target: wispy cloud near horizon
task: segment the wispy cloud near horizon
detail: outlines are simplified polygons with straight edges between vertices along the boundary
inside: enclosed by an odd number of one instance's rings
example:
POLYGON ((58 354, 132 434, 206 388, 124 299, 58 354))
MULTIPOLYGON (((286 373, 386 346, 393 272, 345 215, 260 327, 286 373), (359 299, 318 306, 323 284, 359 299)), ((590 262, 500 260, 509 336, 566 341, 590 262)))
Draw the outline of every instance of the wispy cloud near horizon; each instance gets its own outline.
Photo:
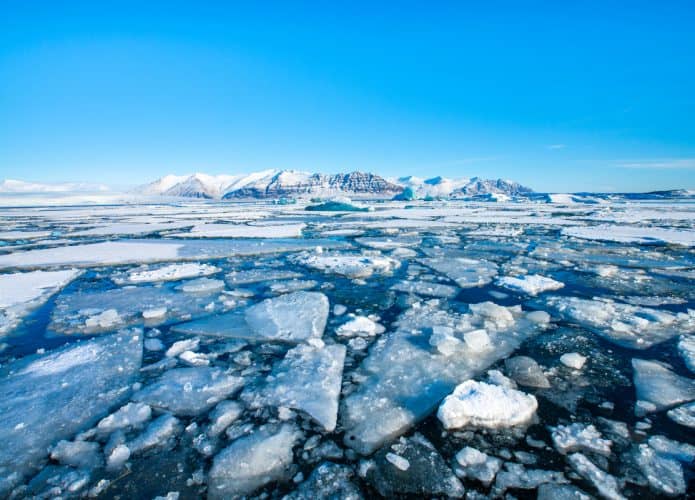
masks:
POLYGON ((547 149, 552 150, 559 150, 567 148, 565 144, 553 144, 551 145, 546 146, 547 149))
POLYGON ((617 168, 634 169, 695 169, 695 158, 664 158, 660 159, 627 160, 617 160, 617 168))

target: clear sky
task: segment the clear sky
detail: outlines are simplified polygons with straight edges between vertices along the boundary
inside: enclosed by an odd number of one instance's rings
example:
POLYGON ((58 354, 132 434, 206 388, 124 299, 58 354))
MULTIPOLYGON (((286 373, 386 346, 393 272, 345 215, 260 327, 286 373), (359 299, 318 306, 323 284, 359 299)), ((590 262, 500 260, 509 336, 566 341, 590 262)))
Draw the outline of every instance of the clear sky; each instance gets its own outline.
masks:
POLYGON ((539 191, 638 191, 695 186, 695 2, 647 1, 387 2, 140 2, 0 0, 0 177, 40 181, 93 181, 124 185, 142 183, 168 173, 241 173, 273 167, 328 172, 367 170, 386 175, 510 177, 539 191))

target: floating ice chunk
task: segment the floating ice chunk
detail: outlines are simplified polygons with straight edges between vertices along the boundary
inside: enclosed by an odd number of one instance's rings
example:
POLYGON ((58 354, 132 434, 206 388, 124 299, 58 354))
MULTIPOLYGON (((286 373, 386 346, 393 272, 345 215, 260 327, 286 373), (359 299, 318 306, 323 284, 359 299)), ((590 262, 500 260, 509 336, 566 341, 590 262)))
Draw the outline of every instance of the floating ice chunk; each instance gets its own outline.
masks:
POLYGON ((115 334, 72 345, 42 356, 27 358, 8 364, 0 381, 0 419, 3 423, 0 427, 0 477, 8 478, 12 475, 13 480, 0 482, 0 495, 7 494, 6 488, 10 488, 24 476, 33 471, 47 455, 47 449, 59 440, 70 438, 80 431, 93 425, 108 412, 109 408, 118 403, 127 396, 129 388, 140 368, 142 356, 142 331, 115 334))
POLYGON ((361 245, 378 250, 388 250, 399 249, 405 247, 419 247, 422 241, 422 238, 418 236, 401 236, 394 238, 383 238, 368 237, 356 238, 355 241, 361 245))
POLYGON ((197 368, 180 368, 167 371, 155 382, 145 387, 133 395, 133 401, 146 403, 153 407, 169 411, 177 415, 186 416, 196 416, 206 411, 222 400, 232 395, 243 386, 243 378, 229 375, 219 369, 204 367, 197 368))
POLYGON ((455 296, 459 293, 458 289, 452 286, 439 283, 435 283, 427 281, 400 281, 392 286, 391 289, 397 291, 431 297, 447 298, 451 298, 455 296))
POLYGON ((123 326, 124 322, 122 318, 119 315, 117 310, 113 309, 109 309, 92 316, 87 317, 85 321, 85 328, 95 331, 100 330, 106 330, 113 329, 119 326, 123 326))
POLYGON ((485 350, 491 347, 490 338, 485 329, 478 329, 463 333, 464 340, 467 346, 471 351, 476 352, 480 352, 485 350))
POLYGON ((0 231, 0 240, 7 241, 17 241, 24 240, 39 239, 46 238, 51 236, 51 231, 0 231))
POLYGON ((410 464, 408 460, 401 456, 393 453, 388 453, 385 455, 385 459, 398 469, 402 471, 406 471, 410 468, 410 464))
POLYGON ((175 436, 179 434, 181 430, 181 425, 179 420, 170 414, 163 414, 148 425, 142 433, 131 441, 127 443, 127 447, 132 455, 141 453, 155 447, 162 448, 168 447, 172 442, 175 436))
POLYGON ((283 500, 310 500, 321 499, 362 500, 363 496, 358 487, 351 481, 354 474, 353 470, 349 466, 328 462, 324 462, 315 469, 307 480, 300 485, 298 489, 284 497, 283 500))
POLYGON ((183 238, 293 238, 302 236, 302 230, 307 226, 303 223, 293 224, 269 225, 225 224, 220 223, 207 223, 196 225, 188 233, 177 233, 171 236, 183 238))
POLYGON ((592 452, 610 457, 612 441, 601 438, 601 435, 593 425, 586 426, 579 423, 573 423, 569 425, 560 425, 551 429, 551 434, 555 447, 561 454, 565 455, 568 453, 577 451, 586 452, 592 452))
POLYGON ((540 365, 533 359, 527 356, 516 356, 505 360, 505 367, 508 376, 515 380, 518 384, 529 387, 544 388, 549 388, 550 384, 540 365))
POLYGON ((209 416, 211 424, 207 431, 208 437, 216 437, 226 430, 231 424, 239 418, 243 411, 243 407, 238 401, 222 401, 211 411, 209 416))
POLYGON ((98 226, 93 228, 69 233, 71 237, 91 237, 119 235, 127 236, 125 235, 140 236, 158 233, 164 231, 179 230, 186 227, 189 227, 193 224, 186 222, 148 223, 120 223, 116 222, 98 226))
POLYGON ((527 275, 519 277, 504 276, 498 279, 496 283, 500 286, 529 295, 534 296, 545 291, 557 290, 564 287, 564 283, 557 281, 553 279, 538 275, 527 275))
POLYGON ((201 339, 195 338, 191 338, 175 342, 171 346, 166 352, 165 355, 168 357, 175 357, 184 352, 188 350, 194 350, 198 348, 201 339))
POLYGON ((341 316, 347 312, 347 307, 341 304, 335 304, 333 307, 333 314, 336 316, 341 316))
POLYGON ((273 371, 265 386, 259 390, 249 389, 242 396, 252 408, 268 405, 298 409, 307 413, 328 431, 332 432, 336 426, 338 410, 338 403, 341 387, 343 366, 346 348, 341 345, 334 345, 318 348, 306 345, 299 345, 288 351, 285 357, 273 371))
POLYGON ((682 443, 667 438, 661 435, 650 436, 648 441, 649 445, 659 454, 669 457, 684 463, 692 463, 695 459, 695 446, 686 443, 682 443))
POLYGON ((678 343, 678 349, 686 365, 691 372, 695 373, 695 335, 682 335, 678 343))
POLYGON ((298 430, 289 424, 285 424, 275 431, 270 428, 262 428, 245 437, 237 439, 215 457, 208 476, 208 498, 212 500, 248 495, 268 483, 286 481, 292 477, 291 467, 293 460, 292 448, 299 436, 298 430))
POLYGON ((30 481, 25 492, 21 496, 27 498, 53 498, 61 494, 65 497, 77 497, 81 496, 82 490, 89 484, 90 478, 90 471, 83 469, 75 469, 71 467, 48 465, 30 481))
POLYGON ((295 279, 291 280, 279 282, 275 282, 268 285, 269 290, 274 293, 278 293, 283 294, 292 292, 296 291, 305 290, 311 289, 316 287, 320 284, 316 281, 312 280, 301 280, 295 279))
POLYGON ((130 457, 132 451, 125 444, 121 444, 114 447, 110 452, 106 458, 106 464, 107 470, 112 471, 116 471, 120 470, 130 457))
POLYGON ((228 285, 233 288, 244 285, 268 281, 273 282, 283 280, 303 278, 302 274, 292 271, 281 269, 256 269, 234 271, 226 275, 225 279, 228 285))
POLYGON ((384 327, 365 316, 356 316, 347 322, 339 326, 336 330, 336 335, 346 337, 361 336, 372 336, 380 334, 386 331, 384 327))
POLYGON ((560 358, 561 363, 566 366, 575 370, 581 370, 586 363, 587 357, 581 355, 581 354, 575 352, 573 353, 569 353, 563 354, 560 358))
POLYGON ((695 428, 695 403, 691 403, 669 410, 667 413, 668 417, 675 422, 686 427, 695 428))
POLYGON ((329 311, 329 300, 323 293, 300 291, 265 300, 247 309, 245 313, 245 320, 252 331, 259 337, 279 341, 298 342, 314 338, 320 338, 323 334, 326 324, 329 311))
POLYGON ((492 428, 503 428, 526 424, 533 418, 538 405, 535 397, 516 390, 500 386, 469 380, 456 387, 453 393, 445 398, 438 410, 437 415, 445 429, 454 429, 469 426, 492 428))
POLYGON ((620 487, 615 477, 600 469, 581 453, 574 453, 568 456, 568 461, 578 474, 591 483, 602 496, 609 500, 623 500, 626 498, 620 494, 620 487))
POLYGON ((77 468, 92 469, 99 467, 102 463, 100 448, 99 444, 95 442, 83 441, 72 441, 60 440, 52 449, 50 455, 51 459, 58 461, 61 465, 66 465, 77 468))
POLYGON ((52 313, 49 329, 56 332, 68 334, 79 333, 98 333, 111 330, 118 327, 144 324, 154 326, 206 315, 226 308, 214 295, 202 294, 189 295, 166 288, 144 286, 100 291, 91 291, 60 295, 56 301, 56 305, 52 313), (165 315, 145 319, 142 311, 151 311, 155 309, 166 309, 165 315), (213 308, 208 307, 212 302, 213 308))
POLYGON ((660 411, 684 402, 695 400, 695 381, 678 375, 659 362, 633 358, 632 363, 634 374, 633 378, 638 400, 645 401, 654 405, 656 411, 660 411))
POLYGON ((504 464, 504 469, 497 473, 495 484, 493 490, 493 497, 500 498, 507 489, 534 489, 545 483, 567 483, 563 473, 551 470, 533 469, 527 469, 521 464, 509 462, 504 464))
POLYGON ((101 420, 96 427, 100 434, 109 434, 119 429, 136 428, 140 427, 151 418, 151 409, 148 405, 141 403, 128 403, 115 412, 101 420))
POLYGON ((386 446, 377 452, 374 457, 374 467, 369 468, 366 472, 366 480, 372 484, 381 495, 388 498, 404 495, 414 495, 427 497, 440 496, 459 498, 464 494, 464 487, 431 443, 418 433, 410 438, 402 438, 390 446, 386 446))
POLYGON ((455 455, 454 464, 454 471, 460 478, 474 479, 480 482, 488 487, 494 480, 497 473, 501 469, 502 461, 498 458, 490 456, 472 447, 465 447, 455 455))
POLYGON ((579 324, 612 342, 618 345, 635 349, 646 349, 658 343, 669 339, 681 333, 690 333, 695 332, 695 310, 690 310, 686 313, 673 313, 666 311, 620 303, 605 299, 596 299, 592 300, 573 297, 550 296, 546 300, 546 305, 555 310, 565 319, 579 324))
POLYGON ((296 262, 305 266, 331 274, 335 274, 352 278, 366 278, 376 274, 387 274, 400 267, 400 262, 390 257, 379 255, 345 254, 333 253, 321 253, 319 254, 304 254, 297 257, 296 262))
POLYGON ((149 338, 144 341, 144 348, 149 351, 159 351, 163 350, 165 346, 164 345, 161 340, 160 340, 156 338, 149 338))
POLYGON ((199 278, 185 282, 176 288, 186 293, 213 293, 218 292, 224 289, 225 285, 224 281, 210 278, 199 278))
POLYGON ((125 276, 117 276, 112 279, 118 284, 135 284, 153 282, 172 281, 207 276, 217 273, 221 270, 213 265, 196 263, 178 263, 163 266, 152 269, 145 269, 139 268, 132 270, 125 276))
POLYGON ((22 273, 4 274, 0 275, 0 336, 15 328, 30 311, 41 305, 52 295, 64 287, 78 276, 80 272, 76 270, 67 270, 63 271, 37 271, 22 273))
MULTIPOLYGON (((252 330, 246 322, 243 309, 229 312, 175 325, 171 329, 172 331, 183 334, 222 337, 268 341, 274 339, 265 337, 262 332, 256 333, 252 330)), ((275 339, 276 341, 281 340, 290 341, 284 339, 275 339)))
POLYGON ((686 246, 695 246, 695 231, 649 226, 599 225, 598 226, 576 227, 569 227, 562 230, 563 235, 584 239, 616 242, 625 243, 635 243, 649 245, 657 245, 670 244, 686 246))
POLYGON ((544 483, 539 486, 538 491, 537 500, 591 500, 591 497, 575 486, 551 483, 544 483))
POLYGON ((162 307, 158 308, 145 310, 142 313, 143 318, 146 320, 150 320, 162 318, 166 316, 167 311, 167 307, 162 307))
POLYGON ((454 330, 449 327, 436 326, 432 328, 432 334, 429 340, 429 344, 435 348, 439 353, 445 356, 450 356, 464 351, 465 347, 463 342, 454 335, 454 330))
POLYGON ((646 444, 640 444, 635 457, 635 461, 652 489, 659 493, 670 496, 683 495, 686 493, 686 484, 682 465, 676 460, 663 455, 646 444))
POLYGON ((202 366, 207 366, 211 363, 206 354, 190 351, 185 351, 179 355, 179 359, 185 364, 189 366, 197 367, 202 366))
POLYGON ((483 260, 479 260, 457 257, 442 256, 422 259, 419 262, 446 276, 457 284, 460 288, 470 288, 483 286, 491 282, 498 272, 498 266, 491 262, 483 260))

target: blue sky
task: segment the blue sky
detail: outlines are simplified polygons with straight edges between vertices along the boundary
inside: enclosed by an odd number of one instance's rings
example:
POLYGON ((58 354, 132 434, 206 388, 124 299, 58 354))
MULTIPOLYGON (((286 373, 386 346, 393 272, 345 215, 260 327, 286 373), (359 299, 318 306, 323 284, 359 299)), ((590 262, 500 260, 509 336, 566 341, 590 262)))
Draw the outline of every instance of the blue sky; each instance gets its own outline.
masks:
POLYGON ((695 2, 607 2, 392 2, 282 2, 39 2, 4 0, 0 4, 0 177, 42 181, 96 181, 121 185, 141 183, 168 173, 237 173, 269 168, 288 168, 328 172, 368 170, 385 175, 505 177, 517 180, 539 191, 637 191, 695 186, 695 2))

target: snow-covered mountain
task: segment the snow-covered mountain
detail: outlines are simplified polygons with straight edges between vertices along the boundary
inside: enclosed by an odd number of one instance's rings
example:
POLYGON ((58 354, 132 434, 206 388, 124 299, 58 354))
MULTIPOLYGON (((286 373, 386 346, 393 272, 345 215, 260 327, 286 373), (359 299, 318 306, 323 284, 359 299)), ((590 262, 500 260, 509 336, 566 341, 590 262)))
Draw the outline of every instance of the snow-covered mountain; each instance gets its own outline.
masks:
POLYGON ((387 181, 381 177, 371 173, 355 172, 347 174, 322 174, 288 170, 266 170, 250 174, 213 176, 199 173, 188 176, 165 176, 150 184, 140 187, 137 191, 144 194, 159 194, 167 196, 177 196, 214 199, 275 198, 285 197, 322 197, 346 195, 350 196, 381 197, 390 197, 401 192, 402 186, 387 181))
POLYGON ((432 197, 466 198, 493 195, 519 196, 534 192, 531 189, 513 181, 500 179, 482 179, 478 177, 454 179, 445 178, 440 176, 428 179, 423 179, 412 176, 400 178, 394 181, 405 189, 409 189, 408 195, 412 194, 411 198, 416 199, 432 197))
POLYGON ((109 191, 108 187, 100 184, 82 183, 40 183, 9 179, 0 181, 0 193, 57 193, 80 192, 102 192, 109 191))

